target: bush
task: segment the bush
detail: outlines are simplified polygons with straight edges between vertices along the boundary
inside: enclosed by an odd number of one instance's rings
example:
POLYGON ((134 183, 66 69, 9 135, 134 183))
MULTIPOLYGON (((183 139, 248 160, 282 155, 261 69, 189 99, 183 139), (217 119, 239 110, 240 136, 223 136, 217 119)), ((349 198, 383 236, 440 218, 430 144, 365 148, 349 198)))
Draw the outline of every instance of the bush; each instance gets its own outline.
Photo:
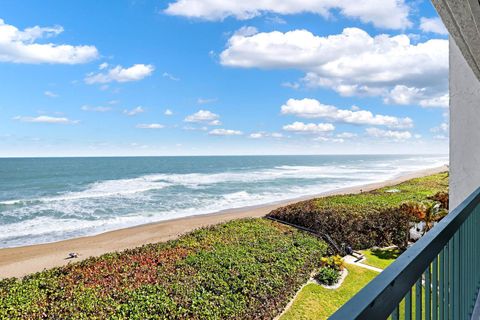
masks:
POLYGON ((441 204, 441 209, 449 210, 449 194, 450 193, 441 191, 441 192, 436 193, 434 196, 430 197, 427 198, 429 199, 438 202, 441 204))
POLYGON ((339 280, 341 275, 339 270, 333 269, 335 268, 325 267, 321 267, 318 272, 314 277, 319 283, 330 286, 336 284, 339 280))
POLYGON ((285 306, 302 284, 306 282, 326 251, 326 245, 316 237, 289 227, 264 219, 247 219, 234 221, 198 230, 173 241, 149 245, 117 253, 112 253, 34 274, 23 279, 6 279, 0 281, 0 319, 265 319, 275 317, 285 306))
POLYGON ((344 269, 344 262, 341 256, 340 255, 336 255, 334 256, 322 257, 321 260, 321 266, 331 268, 335 270, 340 271, 344 269))
POLYGON ((338 195, 304 201, 276 209, 269 213, 267 216, 280 220, 305 227, 317 232, 321 235, 327 235, 335 241, 339 247, 349 245, 356 250, 370 248, 376 246, 380 247, 395 245, 401 248, 406 248, 409 235, 410 222, 421 217, 424 214, 411 207, 407 210, 400 208, 403 203, 417 203, 425 201, 432 195, 447 202, 445 194, 448 190, 448 173, 441 173, 421 178, 413 179, 395 186, 358 194, 338 195), (412 209, 419 217, 412 219, 412 209), (399 191, 394 193, 389 191, 393 188, 399 191))
POLYGON ((326 234, 336 242, 339 246, 344 245, 350 245, 354 250, 369 248, 375 246, 388 246, 393 244, 403 247, 408 235, 410 217, 403 212, 394 208, 384 208, 372 207, 368 209, 362 209, 354 211, 347 207, 340 205, 336 205, 329 208, 318 208, 314 200, 309 200, 303 202, 280 208, 269 213, 268 216, 291 223, 309 228, 322 234, 326 234))

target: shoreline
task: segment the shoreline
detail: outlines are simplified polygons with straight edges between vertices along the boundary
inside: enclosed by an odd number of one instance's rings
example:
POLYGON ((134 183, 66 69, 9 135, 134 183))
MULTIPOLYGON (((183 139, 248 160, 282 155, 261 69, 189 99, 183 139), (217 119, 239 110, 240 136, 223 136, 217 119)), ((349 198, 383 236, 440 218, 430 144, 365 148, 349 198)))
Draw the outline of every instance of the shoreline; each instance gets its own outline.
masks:
POLYGON ((0 279, 11 277, 21 277, 28 274, 82 260, 94 256, 98 256, 110 252, 134 248, 148 243, 163 242, 177 238, 183 234, 187 233, 199 228, 241 218, 256 218, 264 216, 274 209, 290 204, 305 200, 333 195, 357 193, 369 191, 380 188, 395 185, 408 180, 449 170, 447 165, 435 168, 425 169, 405 174, 389 180, 351 187, 342 188, 314 195, 300 197, 268 204, 223 210, 215 213, 196 215, 135 226, 106 232, 95 235, 76 238, 50 243, 0 249, 0 279), (70 252, 78 253, 78 258, 70 260, 66 258, 70 252))

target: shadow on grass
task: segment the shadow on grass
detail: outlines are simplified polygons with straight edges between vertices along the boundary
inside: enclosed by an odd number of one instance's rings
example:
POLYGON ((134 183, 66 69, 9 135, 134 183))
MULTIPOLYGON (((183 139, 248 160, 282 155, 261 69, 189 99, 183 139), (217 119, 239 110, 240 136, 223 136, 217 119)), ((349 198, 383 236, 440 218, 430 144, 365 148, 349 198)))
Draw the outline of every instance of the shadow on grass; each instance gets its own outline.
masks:
POLYGON ((396 248, 392 249, 372 249, 371 251, 372 255, 380 259, 389 260, 393 260, 397 258, 401 255, 401 253, 403 252, 396 248))

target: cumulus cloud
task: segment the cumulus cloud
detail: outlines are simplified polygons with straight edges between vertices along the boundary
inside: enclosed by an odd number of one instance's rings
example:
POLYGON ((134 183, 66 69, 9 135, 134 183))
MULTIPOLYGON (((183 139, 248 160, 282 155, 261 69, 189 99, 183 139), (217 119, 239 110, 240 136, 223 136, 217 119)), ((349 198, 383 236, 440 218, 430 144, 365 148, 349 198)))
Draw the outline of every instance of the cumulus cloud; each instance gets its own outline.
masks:
POLYGON ((249 135, 249 138, 254 139, 258 139, 270 137, 275 138, 282 138, 283 136, 283 134, 275 132, 271 133, 265 132, 266 131, 261 131, 259 132, 254 132, 249 135))
POLYGON ((230 16, 240 20, 250 19, 265 13, 270 13, 284 15, 307 13, 313 13, 328 18, 332 16, 334 12, 338 12, 345 17, 357 19, 365 23, 371 23, 378 27, 394 29, 404 29, 411 26, 412 24, 408 17, 410 9, 403 0, 307 0, 300 1, 296 0, 244 0, 240 1, 218 0, 178 0, 169 4, 165 12, 171 15, 176 15, 212 21, 222 20, 230 16))
POLYGON ((299 121, 283 126, 283 130, 292 132, 296 133, 319 134, 334 131, 335 129, 334 125, 330 123, 317 123, 319 124, 312 123, 308 123, 298 122, 299 121))
POLYGON ((144 129, 160 129, 164 128, 164 125, 156 123, 151 123, 153 124, 139 124, 135 127, 137 128, 144 129))
POLYGON ((436 33, 442 35, 448 35, 448 32, 443 23, 439 17, 430 18, 422 17, 420 21, 420 28, 423 32, 427 32, 436 33))
POLYGON ((146 112, 142 106, 138 106, 130 110, 127 110, 127 109, 123 111, 124 114, 130 116, 134 116, 138 114, 146 112))
POLYGON ((301 100, 293 99, 289 99, 285 104, 281 106, 281 113, 285 115, 293 115, 304 118, 323 118, 334 122, 338 122, 361 125, 379 125, 394 128, 409 128, 413 126, 413 120, 410 118, 399 118, 391 116, 381 115, 374 115, 372 112, 355 108, 355 112, 354 110, 339 109, 335 106, 322 104, 318 100, 305 98, 301 100))
POLYGON ((88 84, 119 82, 119 83, 137 81, 141 80, 151 75, 155 69, 153 65, 135 64, 129 68, 125 68, 119 65, 103 73, 91 73, 86 76, 85 81, 88 84))
POLYGON ((46 116, 42 115, 42 116, 33 117, 25 116, 17 116, 12 119, 23 122, 36 123, 40 123, 59 124, 75 124, 80 122, 77 120, 70 120, 69 118, 63 117, 56 117, 46 116))
POLYGON ((51 98, 55 98, 58 97, 58 94, 55 93, 51 91, 46 91, 45 90, 44 95, 51 98))
POLYGON ((164 113, 164 115, 169 116, 173 115, 173 111, 169 109, 166 109, 164 113))
POLYGON ((55 37, 64 31, 63 27, 59 26, 47 27, 36 26, 24 29, 23 31, 12 25, 6 24, 4 20, 0 19, 0 62, 24 63, 35 64, 47 63, 52 64, 77 64, 86 63, 95 59, 99 56, 98 50, 94 46, 86 45, 81 45, 77 46, 64 44, 42 43, 36 41, 55 37))
POLYGON ((98 112, 107 112, 112 110, 112 108, 110 107, 99 106, 95 106, 83 105, 81 108, 81 110, 85 111, 98 112))
POLYGON ((421 88, 409 87, 402 85, 397 85, 384 97, 384 102, 390 104, 408 105, 415 104, 427 108, 439 107, 440 108, 448 108, 449 104, 449 94, 447 93, 439 95, 435 92, 433 96, 426 88, 421 88))
MULTIPOLYGON (((429 102, 440 99, 448 93, 448 39, 432 39, 412 45, 407 35, 399 35, 391 36, 383 34, 372 37, 360 28, 345 28, 342 33, 323 37, 317 36, 306 30, 295 30, 287 32, 263 32, 247 35, 236 33, 229 39, 226 48, 220 55, 221 65, 232 67, 274 69, 297 69, 305 71, 305 75, 301 80, 304 85, 311 87, 329 87, 344 96, 360 95, 381 96, 389 99, 392 90, 398 85, 417 90, 422 94, 417 100, 426 100, 423 106, 430 106, 429 102)), ((397 100, 390 98, 393 103, 397 100)))
POLYGON ((408 131, 402 131, 384 130, 376 128, 366 128, 366 133, 370 136, 377 138, 384 138, 396 140, 405 140, 410 139, 412 138, 412 134, 408 131))
POLYGON ((432 128, 429 130, 433 133, 439 133, 444 135, 448 135, 449 131, 449 124, 447 122, 443 122, 437 127, 432 128))
POLYGON ((211 125, 221 125, 221 123, 219 119, 220 116, 208 110, 199 110, 199 111, 191 115, 187 116, 184 120, 185 122, 196 123, 201 123, 211 125))
POLYGON ((212 130, 208 133, 209 135, 220 136, 236 136, 241 135, 244 133, 241 131, 228 129, 224 129, 223 128, 219 129, 216 129, 212 130))
POLYGON ((337 134, 338 139, 339 138, 348 139, 354 138, 358 136, 356 133, 346 132, 341 133, 337 134))

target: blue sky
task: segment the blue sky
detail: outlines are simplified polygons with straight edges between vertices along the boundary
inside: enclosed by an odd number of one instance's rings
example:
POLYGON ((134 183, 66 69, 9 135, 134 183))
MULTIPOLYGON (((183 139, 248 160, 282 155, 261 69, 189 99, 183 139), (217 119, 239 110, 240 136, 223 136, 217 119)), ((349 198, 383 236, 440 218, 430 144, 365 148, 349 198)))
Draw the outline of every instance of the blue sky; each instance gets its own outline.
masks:
POLYGON ((301 3, 291 0, 247 0, 240 2, 219 0, 117 1, 53 1, 0 1, 0 156, 110 156, 135 155, 292 154, 369 153, 448 153, 448 37, 430 1, 374 0, 353 1, 306 0, 301 3))

